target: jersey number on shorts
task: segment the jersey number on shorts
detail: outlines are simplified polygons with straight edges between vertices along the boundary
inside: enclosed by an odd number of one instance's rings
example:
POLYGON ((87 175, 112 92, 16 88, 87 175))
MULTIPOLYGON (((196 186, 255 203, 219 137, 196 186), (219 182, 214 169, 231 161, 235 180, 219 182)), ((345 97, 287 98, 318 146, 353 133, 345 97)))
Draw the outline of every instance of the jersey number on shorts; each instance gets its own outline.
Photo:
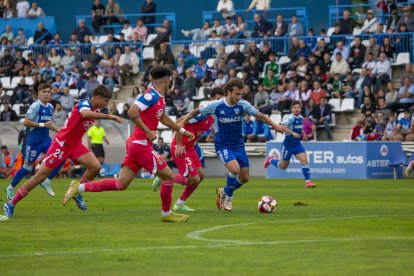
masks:
POLYGON ((56 149, 56 150, 53 154, 53 156, 59 159, 62 159, 64 155, 64 151, 60 150, 61 149, 56 149))

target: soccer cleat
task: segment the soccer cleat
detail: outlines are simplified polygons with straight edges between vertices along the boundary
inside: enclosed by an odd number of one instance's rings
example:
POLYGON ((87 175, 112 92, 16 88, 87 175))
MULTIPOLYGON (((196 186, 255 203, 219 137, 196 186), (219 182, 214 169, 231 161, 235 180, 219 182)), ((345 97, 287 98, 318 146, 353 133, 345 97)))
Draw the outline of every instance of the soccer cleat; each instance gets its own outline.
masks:
POLYGON ((224 191, 224 188, 218 188, 216 191, 217 195, 217 199, 216 204, 218 209, 221 210, 223 207, 223 205, 226 195, 224 191))
POLYGON ((305 187, 308 188, 312 188, 316 187, 316 184, 311 182, 312 181, 308 181, 307 183, 306 181, 305 187))
POLYGON ((0 221, 5 221, 9 219, 7 216, 1 215, 0 216, 0 221))
POLYGON ((51 185, 48 183, 44 182, 39 185, 47 192, 49 196, 54 197, 55 197, 55 194, 53 190, 52 189, 51 185))
POLYGON ((154 192, 158 191, 162 183, 160 179, 157 176, 153 181, 152 186, 153 192, 154 192))
POLYGON ((8 202, 6 202, 3 206, 4 216, 7 216, 9 218, 13 217, 14 211, 15 206, 14 206, 8 202))
POLYGON ((84 210, 82 211, 86 211, 87 210, 87 206, 83 199, 83 196, 81 194, 77 194, 73 199, 76 203, 79 209, 84 210))
POLYGON ((269 165, 270 165, 272 160, 274 159, 272 158, 274 157, 270 156, 265 160, 264 165, 265 170, 269 165))
POLYGON ((232 201, 233 197, 229 197, 227 195, 223 204, 223 209, 226 211, 231 211, 232 209, 232 201))
POLYGON ((67 191, 64 196, 64 198, 62 202, 62 205, 65 206, 68 202, 69 200, 73 198, 77 195, 78 195, 78 188, 80 184, 79 181, 74 180, 72 181, 71 181, 70 185, 67 191))
POLYGON ((188 221, 189 217, 188 215, 178 214, 174 212, 172 212, 167 216, 161 216, 161 221, 166 222, 170 222, 183 223, 188 221))
POLYGON ((12 187, 7 187, 6 189, 7 199, 10 200, 14 197, 14 188, 12 187))
POLYGON ((412 169, 410 165, 408 166, 407 167, 405 171, 406 178, 407 177, 411 177, 412 175, 412 169))
POLYGON ((196 210, 189 207, 184 203, 180 204, 175 203, 173 207, 173 210, 176 211, 181 211, 192 212, 196 210))

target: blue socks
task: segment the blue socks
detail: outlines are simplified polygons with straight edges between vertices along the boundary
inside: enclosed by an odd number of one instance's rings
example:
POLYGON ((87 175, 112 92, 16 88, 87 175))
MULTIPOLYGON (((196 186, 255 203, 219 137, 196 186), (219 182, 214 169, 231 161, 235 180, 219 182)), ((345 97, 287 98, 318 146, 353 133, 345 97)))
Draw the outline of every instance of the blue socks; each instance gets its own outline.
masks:
POLYGON ((227 179, 227 184, 225 188, 224 186, 224 190, 227 196, 232 197, 233 195, 233 193, 236 188, 238 182, 237 179, 237 175, 233 175, 233 174, 229 172, 227 179))
POLYGON ((48 179, 52 180, 59 172, 63 165, 63 164, 54 170, 53 171, 48 177, 48 179))
POLYGON ((279 168, 279 164, 280 160, 275 160, 274 158, 271 162, 271 164, 278 168, 279 168))
POLYGON ((308 165, 304 166, 303 165, 302 170, 303 174, 305 179, 305 181, 310 181, 310 169, 308 165))
POLYGON ((13 187, 16 187, 18 184, 23 178, 26 175, 31 171, 31 167, 29 171, 27 168, 29 167, 25 166, 24 166, 20 168, 13 178, 11 184, 9 184, 13 187))
POLYGON ((241 182, 237 176, 237 182, 236 183, 235 190, 239 189, 244 183, 241 182))

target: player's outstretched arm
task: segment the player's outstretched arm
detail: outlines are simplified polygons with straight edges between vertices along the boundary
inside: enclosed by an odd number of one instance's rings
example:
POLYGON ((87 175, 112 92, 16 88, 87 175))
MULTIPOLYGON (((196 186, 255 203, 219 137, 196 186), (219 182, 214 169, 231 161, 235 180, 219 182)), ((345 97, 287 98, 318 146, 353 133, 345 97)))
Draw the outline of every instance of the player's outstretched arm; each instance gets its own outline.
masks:
POLYGON ((53 121, 49 121, 45 123, 38 123, 33 121, 26 117, 23 123, 24 126, 29 127, 44 128, 48 128, 53 131, 58 132, 59 130, 54 124, 53 126, 53 121))
POLYGON ((94 112, 90 110, 86 109, 84 109, 80 111, 81 116, 86 119, 107 119, 115 121, 119 123, 123 123, 123 119, 120 117, 115 115, 98 113, 99 112, 94 112))
MULTIPOLYGON (((186 130, 179 125, 175 123, 172 119, 163 113, 163 114, 160 119, 160 122, 169 128, 176 131, 181 134, 187 137, 191 140, 195 138, 193 133, 190 132, 186 130)), ((185 119, 182 120, 185 121, 185 119)))
POLYGON ((199 108, 196 108, 186 115, 184 117, 182 120, 183 121, 180 121, 178 125, 182 127, 183 126, 191 119, 199 115, 200 113, 200 112, 199 108))
POLYGON ((147 137, 150 141, 154 141, 157 137, 157 132, 153 131, 151 131, 148 127, 143 121, 140 115, 141 111, 141 110, 138 105, 134 104, 133 104, 128 111, 128 115, 131 121, 139 128, 145 132, 147 137))

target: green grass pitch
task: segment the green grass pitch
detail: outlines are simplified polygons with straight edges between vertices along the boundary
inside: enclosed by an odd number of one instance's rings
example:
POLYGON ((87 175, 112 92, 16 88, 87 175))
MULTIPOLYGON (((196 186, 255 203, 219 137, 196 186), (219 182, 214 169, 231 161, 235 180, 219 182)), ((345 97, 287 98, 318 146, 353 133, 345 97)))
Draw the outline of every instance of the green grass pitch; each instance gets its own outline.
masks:
MULTIPOLYGON (((198 211, 190 214, 190 222, 183 224, 167 224, 160 221, 160 195, 151 191, 150 180, 136 180, 125 192, 85 193, 89 211, 81 212, 72 201, 65 207, 61 207, 61 199, 68 185, 68 180, 57 180, 52 182, 57 198, 50 198, 41 188, 37 188, 15 208, 15 217, 8 221, 0 223, 0 275, 214 275, 256 275, 260 274, 281 275, 412 275, 414 268, 414 180, 317 180, 318 188, 305 190, 302 180, 276 180, 254 179, 235 193, 232 212, 217 211, 215 204, 215 188, 224 183, 224 179, 206 179, 187 203, 198 211), (262 195, 274 195, 278 202, 278 212, 270 214, 260 214, 257 210, 257 203, 262 195), (293 206, 296 201, 304 202, 309 206, 293 206)), ((2 205, 5 199, 4 189, 8 181, 0 180, 2 205)), ((174 190, 174 202, 183 188, 177 185, 174 190)))

